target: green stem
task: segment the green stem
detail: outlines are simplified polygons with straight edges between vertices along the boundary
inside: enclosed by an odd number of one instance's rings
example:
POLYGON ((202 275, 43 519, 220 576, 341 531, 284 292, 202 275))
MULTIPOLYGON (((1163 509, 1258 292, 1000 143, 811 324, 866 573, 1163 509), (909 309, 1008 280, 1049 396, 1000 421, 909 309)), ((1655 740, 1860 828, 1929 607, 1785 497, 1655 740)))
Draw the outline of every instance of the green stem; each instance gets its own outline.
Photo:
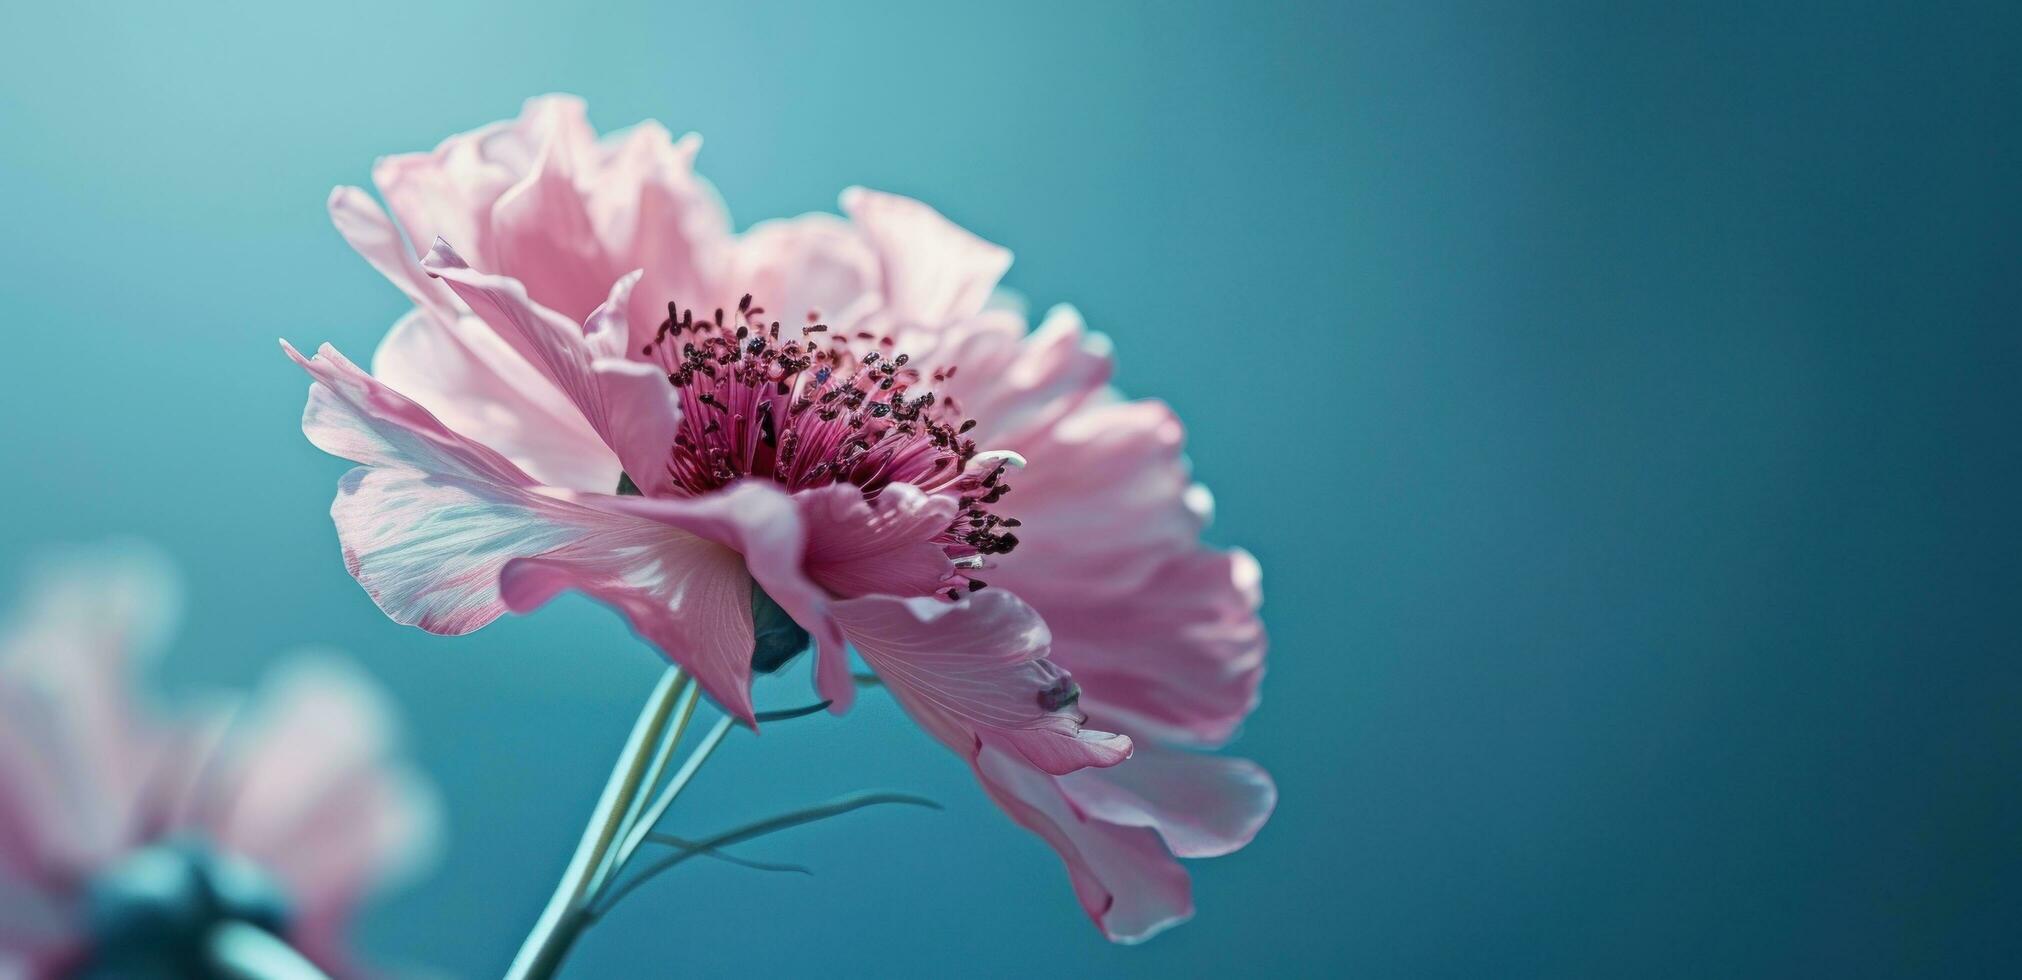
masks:
MULTIPOLYGON (((701 766, 720 744, 732 726, 733 719, 725 714, 710 730, 669 782, 652 805, 622 835, 612 863, 612 876, 624 867, 652 829, 656 827, 675 799, 692 779, 701 766)), ((600 895, 610 878, 599 879, 597 891, 600 895)))
POLYGON ((607 853, 629 829, 626 818, 635 813, 634 800, 649 787, 646 780, 688 681, 678 667, 669 667, 663 674, 646 703, 620 755, 568 867, 544 911, 515 958, 507 975, 508 980, 550 980, 589 921, 589 901, 599 884, 607 853))

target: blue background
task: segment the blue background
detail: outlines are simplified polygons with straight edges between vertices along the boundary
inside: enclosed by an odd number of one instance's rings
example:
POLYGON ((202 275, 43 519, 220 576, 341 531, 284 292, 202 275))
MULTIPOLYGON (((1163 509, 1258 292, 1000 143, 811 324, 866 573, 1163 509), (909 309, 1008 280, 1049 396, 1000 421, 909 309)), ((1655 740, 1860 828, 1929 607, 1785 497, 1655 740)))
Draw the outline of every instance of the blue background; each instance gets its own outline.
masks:
MULTIPOLYGON (((1213 537, 1261 556, 1274 646, 1263 706, 1235 748, 1270 765, 1284 793, 1275 821, 1239 856, 1194 865, 1200 918, 1141 948, 1108 947, 1081 917, 1053 855, 990 807, 959 766, 875 695, 844 721, 809 720, 734 739, 668 825, 690 834, 860 787, 912 789, 947 801, 948 811, 873 810, 750 846, 749 854, 814 865, 811 880, 697 862, 643 892, 585 940, 573 976, 812 972, 1100 976, 1243 971, 1380 976, 1996 973, 2022 967, 2018 516, 2018 17, 2012 4, 1921 15, 1869 4, 1711 7, 1093 4, 887 7, 372 3, 300 11, 51 5, 11 8, 0 36, 0 322, 5 322, 0 543, 11 570, 34 548, 128 532, 162 542, 190 574, 192 609, 166 674, 173 685, 249 682, 275 652, 309 643, 353 651, 403 702, 413 748, 451 804, 449 848, 432 876, 372 908, 361 937, 377 957, 478 977, 500 971, 552 885, 656 664, 611 614, 579 599, 454 640, 391 625, 342 571, 326 509, 343 464, 306 446, 297 426, 306 383, 273 341, 334 342, 362 360, 404 304, 328 227, 321 206, 332 184, 366 182, 371 161, 516 112, 525 95, 573 90, 606 130, 649 117, 708 138, 700 163, 741 222, 821 208, 857 181, 919 196, 1019 254, 1009 282, 1041 305, 1071 300, 1118 343, 1126 389, 1167 398, 1190 424, 1192 460, 1221 503, 1213 537)), ((774 705, 806 697, 797 681, 760 691, 774 705)))

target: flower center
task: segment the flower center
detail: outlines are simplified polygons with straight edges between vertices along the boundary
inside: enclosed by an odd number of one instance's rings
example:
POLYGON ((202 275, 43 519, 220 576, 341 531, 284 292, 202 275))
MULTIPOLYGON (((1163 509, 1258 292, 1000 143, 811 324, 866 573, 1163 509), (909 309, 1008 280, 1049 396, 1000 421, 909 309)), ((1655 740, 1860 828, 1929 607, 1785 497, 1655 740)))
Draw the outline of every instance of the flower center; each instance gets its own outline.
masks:
POLYGON ((953 365, 923 377, 906 354, 893 352, 893 340, 859 332, 854 338, 832 331, 811 311, 796 337, 788 334, 746 295, 731 318, 721 309, 705 320, 669 302, 668 315, 641 354, 656 360, 680 395, 683 414, 666 469, 668 492, 683 496, 704 494, 743 478, 768 478, 792 492, 839 483, 855 484, 872 501, 890 483, 911 483, 926 493, 955 495, 961 510, 939 541, 959 567, 977 568, 985 556, 1006 553, 1016 546, 1018 521, 995 514, 991 508, 1011 489, 1002 479, 1010 454, 982 453, 966 434, 978 423, 961 417, 958 406, 930 390, 912 394, 922 383, 937 384, 956 374, 953 365))
POLYGON ((246 861, 217 852, 198 839, 172 839, 137 850, 93 879, 87 887, 84 911, 91 944, 91 960, 79 973, 83 977, 185 976, 207 978, 223 975, 210 964, 204 946, 213 929, 227 922, 243 922, 279 936, 285 933, 290 915, 286 898, 266 874, 246 861))

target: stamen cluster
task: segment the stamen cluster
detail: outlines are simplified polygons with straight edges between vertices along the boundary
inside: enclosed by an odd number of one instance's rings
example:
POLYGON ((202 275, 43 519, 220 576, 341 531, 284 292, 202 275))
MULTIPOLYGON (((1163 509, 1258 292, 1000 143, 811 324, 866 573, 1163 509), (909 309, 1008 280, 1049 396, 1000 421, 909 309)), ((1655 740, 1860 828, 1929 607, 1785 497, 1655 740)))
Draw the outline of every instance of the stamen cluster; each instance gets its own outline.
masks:
MULTIPOLYGON (((954 494, 961 510, 938 541, 961 569, 978 568, 987 556, 1006 553, 1017 545, 1017 519, 1001 517, 990 509, 1009 492, 1003 460, 970 471, 979 449, 968 435, 977 421, 962 418, 957 405, 929 390, 913 395, 924 379, 890 338, 859 331, 853 337, 834 332, 811 310, 797 336, 782 337, 782 326, 746 295, 729 319, 720 307, 706 320, 670 301, 667 316, 641 354, 656 359, 680 394, 683 417, 667 462, 668 481, 675 495, 702 495, 742 478, 767 478, 794 492, 839 483, 853 484, 872 502, 890 483, 907 482, 930 494, 954 494)), ((928 384, 942 383, 957 372, 951 365, 925 377, 928 384)), ((970 591, 984 583, 964 574, 970 591)))

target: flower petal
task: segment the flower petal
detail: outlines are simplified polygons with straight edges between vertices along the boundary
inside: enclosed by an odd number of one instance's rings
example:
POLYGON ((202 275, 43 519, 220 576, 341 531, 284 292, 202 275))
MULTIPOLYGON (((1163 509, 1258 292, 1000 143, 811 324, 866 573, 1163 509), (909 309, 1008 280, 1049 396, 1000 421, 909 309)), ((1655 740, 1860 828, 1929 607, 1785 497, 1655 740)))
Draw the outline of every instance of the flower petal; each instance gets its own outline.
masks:
POLYGON ((846 598, 876 593, 900 596, 925 596, 944 588, 953 574, 953 565, 934 538, 946 531, 958 513, 956 501, 943 495, 930 496, 909 484, 890 484, 880 492, 874 504, 865 501, 862 491, 852 484, 833 484, 794 496, 808 528, 808 550, 804 561, 808 576, 830 592, 846 598))
POLYGON ((1034 771, 1009 754, 987 747, 972 763, 986 791, 1016 822, 1044 838, 1061 856, 1083 908, 1110 940, 1127 943, 1140 942, 1190 918, 1194 912, 1189 875, 1167 852, 1157 833, 1140 827, 1122 826, 1083 816, 1060 789, 1059 778, 1034 771))
POLYGON ((623 468, 617 457, 574 405, 480 320, 467 313, 447 323, 415 310, 402 318, 381 343, 372 361, 372 374, 385 385, 410 397, 452 430, 501 453, 540 484, 606 493, 617 485, 623 468))
POLYGON ((73 553, 33 571, 28 580, 37 583, 0 634, 0 873, 42 879, 94 865, 124 850, 140 816, 141 787, 163 753, 159 728, 140 714, 129 676, 162 647, 175 617, 179 589, 168 565, 149 549, 117 547, 73 553))
POLYGON ((332 191, 327 205, 333 223, 340 234, 363 258, 431 316, 441 322, 454 321, 462 305, 443 284, 426 274, 391 220, 367 192, 357 187, 341 186, 332 191))
POLYGON ((731 248, 730 218, 714 188, 693 172, 693 161, 702 141, 692 133, 676 141, 658 123, 646 122, 603 142, 604 158, 598 176, 587 189, 587 207, 598 236, 610 254, 623 257, 622 268, 641 268, 645 275, 628 311, 632 332, 625 349, 634 350, 651 338, 670 301, 697 308, 723 300, 715 291, 731 248))
POLYGON ((420 244, 441 238, 461 243, 473 259, 488 265, 492 259, 492 209, 497 200, 529 173, 543 146, 556 140, 587 150, 596 137, 589 129, 582 100, 570 96, 550 95, 527 100, 519 117, 449 137, 430 152, 402 154, 383 158, 374 166, 373 179, 411 241, 420 244))
POLYGON ((1052 427, 1103 390, 1113 374, 1114 364, 1108 338, 1088 331, 1078 312, 1072 306, 1055 306, 1031 334, 1024 333, 1022 317, 1007 311, 986 311, 957 330, 946 331, 939 348, 927 355, 934 366, 959 366, 959 374, 940 385, 939 392, 957 401, 979 424, 972 437, 982 446, 1037 451, 1053 436, 1052 427))
POLYGON ((491 238, 486 249, 490 268, 505 270, 545 307, 579 323, 600 302, 612 277, 613 264, 597 235, 576 180, 577 154, 595 145, 581 138, 588 125, 578 116, 579 125, 553 128, 545 134, 532 168, 491 205, 491 238))
POLYGON ((1017 517, 1030 529, 1018 551, 1004 557, 993 581, 1018 590, 1030 586, 1076 595, 1138 592, 1150 570, 1176 553, 1195 547, 1205 520, 1186 503, 1192 481, 1182 454, 1184 429, 1167 405, 1154 401, 1089 403, 1060 421, 1019 440, 991 440, 987 448, 1017 451, 1028 461, 1010 480, 1015 490, 999 509, 1017 517))
POLYGON ((1156 829, 1173 855, 1186 858, 1205 858, 1225 855, 1246 846, 1266 822, 1277 802, 1277 788, 1267 772, 1249 760, 1183 752, 1140 745, 1133 757, 1123 765, 1101 770, 1086 770, 1060 777, 1059 786, 1078 810, 1088 818, 1122 826, 1156 829))
POLYGON ((510 346, 566 396, 613 451, 637 484, 651 495, 664 475, 664 461, 679 422, 678 397, 661 372, 644 364, 609 356, 607 338, 625 334, 615 321, 623 316, 637 273, 619 279, 606 303, 594 313, 598 345, 594 347, 584 329, 532 300, 517 279, 474 271, 446 242, 438 241, 422 265, 447 283, 510 346))
POLYGON ((979 312, 1011 263, 1011 252, 970 233, 925 204, 909 198, 853 187, 841 194, 842 207, 881 259, 886 310, 902 323, 930 326, 951 324, 979 312))
MULTIPOLYGON (((749 576, 814 639, 817 649, 817 682, 822 697, 832 700, 833 711, 845 710, 853 695, 843 632, 833 616, 831 599, 802 572, 807 536, 793 500, 767 481, 743 481, 721 491, 695 498, 608 497, 577 498, 604 511, 663 524, 718 545, 740 559, 749 576)), ((722 694, 712 690, 719 703, 748 722, 754 722, 748 687, 752 649, 748 590, 739 594, 744 625, 742 650, 733 658, 729 651, 720 651, 718 667, 725 680, 722 694)))
POLYGON ((325 343, 314 357, 304 357, 289 342, 281 341, 284 352, 314 378, 302 424, 311 443, 331 454, 370 466, 408 467, 426 473, 522 487, 532 486, 534 482, 502 455, 449 429, 424 408, 365 373, 333 347, 325 343))
POLYGON ((1043 771, 1054 774, 1117 764, 1130 756, 1131 743, 1128 737, 1081 728, 1082 716, 1073 708, 1073 681, 1045 658, 1049 641, 1046 624, 1015 595, 988 590, 958 602, 873 596, 838 601, 833 608, 846 636, 920 725, 956 752, 972 759, 985 745, 995 745, 1043 771))
MULTIPOLYGON (((1087 708, 1102 722, 1133 733, 1208 745, 1225 742, 1255 703, 1266 642, 1256 611, 1261 600, 1256 562, 1244 553, 1217 553, 1198 544, 1206 520, 1205 493, 1193 483, 1183 454, 1183 429, 1168 407, 1154 401, 1125 402, 1101 393, 1083 395, 1073 411, 1050 421, 1035 401, 1013 394, 996 403, 1024 421, 1013 425, 1014 435, 983 437, 991 448, 1018 451, 1028 462, 1010 481, 1015 491, 1001 508, 1024 523, 1020 548, 995 560, 987 580, 1021 596, 1043 615, 1055 633, 1054 658, 1085 686, 1087 708)), ((1078 319, 1059 327, 1049 359, 1065 377, 1094 378, 1071 348, 1080 347, 1078 319)), ((1029 391, 1066 394, 1079 386, 1039 381, 1029 391)), ((986 385, 1016 389, 1008 374, 985 373, 986 385)), ((970 404, 993 393, 986 390, 967 395, 970 404)))
POLYGON ((499 593, 499 575, 511 559, 549 553, 596 533, 595 522, 582 509, 510 487, 389 467, 358 467, 341 478, 332 512, 348 570, 390 619, 437 634, 460 635, 481 628, 509 610, 499 593))
POLYGON ((368 890, 408 875, 430 856, 439 824, 439 804, 417 772, 395 762, 397 738, 391 708, 359 668, 327 657, 290 660, 269 677, 244 726, 235 730, 221 787, 222 804, 208 811, 211 833, 224 847, 254 860, 281 879, 297 907, 296 930, 335 942, 355 902, 368 890))
POLYGON ((737 238, 731 271, 732 293, 749 294, 787 329, 798 330, 811 314, 838 333, 854 330, 860 320, 880 307, 881 272, 877 255, 853 226, 834 215, 814 213, 792 218, 761 222, 737 238))
POLYGON ((576 589, 617 609, 638 634, 691 672, 712 698, 733 715, 750 722, 753 712, 749 688, 754 635, 750 602, 752 582, 738 553, 714 542, 661 527, 656 535, 635 540, 599 541, 610 549, 566 549, 507 562, 499 585, 507 606, 517 612, 532 611, 566 589, 576 589))
POLYGON ((367 464, 345 474, 331 509, 348 569, 391 619, 436 633, 461 634, 479 628, 507 611, 498 594, 498 573, 511 558, 543 554, 607 530, 615 521, 607 515, 537 491, 531 479, 495 452, 449 430, 423 408, 369 376, 327 345, 311 360, 284 343, 287 352, 316 378, 304 416, 304 432, 324 451, 367 464))
MULTIPOLYGON (((1059 589, 1046 592, 1044 614, 1056 631, 1055 656, 1085 684, 1084 707, 1100 721, 1166 741, 1210 747, 1226 742, 1256 705, 1265 662, 1266 634, 1256 614, 1261 601, 1260 568, 1248 552, 1201 550, 1178 554, 1152 571, 1144 588, 1119 598, 1076 601, 1059 589)), ((1001 570, 992 573, 994 583, 1005 579, 1001 570)))

